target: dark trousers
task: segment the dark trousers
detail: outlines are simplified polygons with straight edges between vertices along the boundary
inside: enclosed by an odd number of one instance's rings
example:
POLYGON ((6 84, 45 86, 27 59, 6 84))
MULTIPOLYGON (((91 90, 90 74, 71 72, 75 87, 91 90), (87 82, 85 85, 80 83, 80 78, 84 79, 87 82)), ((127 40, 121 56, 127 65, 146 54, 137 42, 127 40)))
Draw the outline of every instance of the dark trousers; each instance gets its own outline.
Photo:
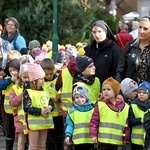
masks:
POLYGON ((59 117, 53 117, 54 125, 54 129, 52 129, 48 130, 46 142, 46 150, 63 150, 64 148, 64 139, 65 135, 64 130, 64 124, 63 117, 61 116, 57 116, 59 117))
POLYGON ((99 145, 99 150, 117 150, 118 149, 118 145, 99 145))
POLYGON ((134 144, 132 142, 131 146, 131 150, 143 150, 143 145, 140 145, 134 144))
POLYGON ((15 131, 14 122, 14 118, 12 114, 10 114, 6 113, 6 126, 5 130, 6 142, 6 150, 13 150, 14 141, 15 137, 15 131))
POLYGON ((93 144, 77 144, 79 145, 74 145, 74 150, 92 150, 93 148, 93 144))

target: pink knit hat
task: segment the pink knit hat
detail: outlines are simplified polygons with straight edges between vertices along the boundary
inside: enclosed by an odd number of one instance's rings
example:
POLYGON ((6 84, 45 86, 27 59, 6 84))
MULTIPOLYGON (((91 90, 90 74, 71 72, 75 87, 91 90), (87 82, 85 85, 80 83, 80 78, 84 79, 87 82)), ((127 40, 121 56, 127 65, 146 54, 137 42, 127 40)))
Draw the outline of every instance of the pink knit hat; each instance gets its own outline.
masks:
POLYGON ((44 78, 45 77, 45 73, 41 66, 37 64, 32 64, 28 66, 28 71, 27 69, 28 73, 30 82, 31 81, 38 80, 36 79, 44 78))
POLYGON ((46 53, 42 52, 42 53, 35 57, 35 62, 44 60, 46 57, 46 53))

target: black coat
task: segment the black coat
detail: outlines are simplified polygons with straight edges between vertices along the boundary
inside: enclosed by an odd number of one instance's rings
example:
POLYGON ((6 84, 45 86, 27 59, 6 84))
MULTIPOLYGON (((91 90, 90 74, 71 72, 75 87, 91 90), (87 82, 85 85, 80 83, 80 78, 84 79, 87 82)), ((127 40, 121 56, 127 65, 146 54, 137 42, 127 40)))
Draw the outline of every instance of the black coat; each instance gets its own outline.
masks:
MULTIPOLYGON (((139 48, 138 44, 139 45, 138 41, 134 40, 135 41, 128 42, 123 51, 118 64, 115 79, 116 77, 116 80, 120 82, 125 78, 127 77, 132 79, 137 82, 137 78, 138 62, 139 52, 139 48)), ((145 80, 149 82, 150 82, 150 52, 149 54, 148 65, 147 74, 147 78, 145 80)))
POLYGON ((95 40, 94 40, 92 44, 86 47, 85 46, 85 51, 86 51, 85 55, 93 59, 95 67, 96 67, 96 73, 95 75, 99 78, 101 83, 109 77, 113 77, 114 78, 116 70, 117 65, 120 57, 121 55, 121 50, 119 46, 118 46, 116 42, 110 39, 108 39, 101 43, 99 43, 97 44, 95 40))
POLYGON ((144 146, 144 150, 150 150, 150 111, 148 111, 144 116, 144 121, 143 125, 146 131, 146 134, 144 146))

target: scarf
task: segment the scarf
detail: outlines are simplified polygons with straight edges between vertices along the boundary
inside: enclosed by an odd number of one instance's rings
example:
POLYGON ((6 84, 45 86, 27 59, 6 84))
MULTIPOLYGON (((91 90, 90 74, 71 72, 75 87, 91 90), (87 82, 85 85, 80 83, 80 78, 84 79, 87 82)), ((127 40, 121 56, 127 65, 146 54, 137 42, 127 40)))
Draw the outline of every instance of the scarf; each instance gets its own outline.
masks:
POLYGON ((79 72, 77 72, 74 77, 74 83, 77 82, 83 82, 87 84, 92 85, 93 84, 95 80, 95 76, 91 76, 87 77, 83 76, 83 74, 79 72))
POLYGON ((150 108, 150 102, 149 101, 146 103, 141 102, 138 98, 137 100, 137 104, 139 108, 145 112, 150 108))
POLYGON ((4 32, 3 36, 2 34, 2 39, 9 41, 10 43, 17 38, 19 33, 16 31, 12 34, 11 33, 11 37, 10 35, 9 37, 7 32, 4 32))

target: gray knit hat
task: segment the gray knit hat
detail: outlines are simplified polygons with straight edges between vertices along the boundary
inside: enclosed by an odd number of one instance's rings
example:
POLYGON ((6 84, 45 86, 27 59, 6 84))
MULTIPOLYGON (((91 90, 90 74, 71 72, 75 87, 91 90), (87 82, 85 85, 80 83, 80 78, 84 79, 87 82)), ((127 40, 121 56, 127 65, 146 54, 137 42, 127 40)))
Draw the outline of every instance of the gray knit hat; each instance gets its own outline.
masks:
POLYGON ((75 94, 78 94, 84 97, 86 100, 87 102, 89 100, 88 95, 88 89, 84 86, 79 85, 75 87, 73 91, 73 99, 75 96, 75 94))
POLYGON ((40 41, 35 40, 31 40, 33 41, 30 41, 28 46, 29 50, 31 50, 36 47, 41 47, 40 43, 38 42, 40 41))
POLYGON ((129 78, 125 78, 121 83, 121 91, 124 96, 126 96, 130 93, 138 89, 138 85, 133 79, 129 78))

